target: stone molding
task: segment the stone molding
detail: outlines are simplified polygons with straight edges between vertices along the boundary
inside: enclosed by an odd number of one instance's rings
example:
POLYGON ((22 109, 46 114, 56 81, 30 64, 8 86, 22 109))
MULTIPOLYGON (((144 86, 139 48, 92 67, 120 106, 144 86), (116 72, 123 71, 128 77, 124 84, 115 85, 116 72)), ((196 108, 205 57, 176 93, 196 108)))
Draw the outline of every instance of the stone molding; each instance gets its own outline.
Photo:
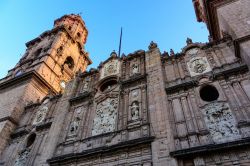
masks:
POLYGON ((148 136, 150 137, 147 137, 131 140, 119 143, 115 145, 104 147, 97 148, 83 151, 80 153, 72 153, 60 156, 54 157, 50 159, 47 160, 47 162, 51 165, 57 165, 57 164, 71 161, 73 162, 77 160, 78 159, 86 157, 93 156, 98 154, 102 154, 115 151, 115 150, 119 150, 123 148, 125 148, 137 146, 143 144, 147 144, 151 143, 154 139, 154 137, 152 136, 148 136))

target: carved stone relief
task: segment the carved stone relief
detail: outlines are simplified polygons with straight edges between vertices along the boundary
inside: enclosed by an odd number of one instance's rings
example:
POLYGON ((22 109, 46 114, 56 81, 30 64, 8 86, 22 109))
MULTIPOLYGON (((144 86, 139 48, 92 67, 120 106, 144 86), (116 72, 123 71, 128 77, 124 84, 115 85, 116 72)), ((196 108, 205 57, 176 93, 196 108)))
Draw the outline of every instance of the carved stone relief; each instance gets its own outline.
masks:
POLYGON ((195 57, 197 58, 193 58, 188 62, 187 63, 188 68, 191 76, 194 76, 206 73, 212 70, 211 69, 211 68, 208 62, 206 57, 195 57))
POLYGON ((101 74, 101 79, 108 76, 113 75, 117 75, 119 73, 120 65, 119 60, 115 59, 116 60, 112 60, 108 62, 103 66, 101 74))
POLYGON ((228 104, 226 103, 221 103, 215 102, 217 103, 212 103, 207 105, 201 110, 204 115, 206 124, 215 143, 220 143, 237 139, 241 137, 239 131, 236 126, 236 122, 230 109, 228 104))
POLYGON ((96 115, 93 122, 92 135, 97 135, 114 131, 115 129, 117 113, 118 105, 118 98, 108 98, 97 104, 96 113, 96 115))
POLYGON ((83 83, 83 85, 80 91, 80 93, 84 93, 88 92, 89 88, 89 82, 90 82, 89 78, 86 78, 83 83))
POLYGON ((48 107, 46 106, 41 106, 37 113, 36 114, 35 119, 34 117, 33 125, 36 125, 42 122, 45 118, 48 111, 48 107))
POLYGON ((73 119, 70 124, 68 134, 70 136, 76 135, 78 130, 79 130, 80 123, 81 119, 82 108, 80 107, 78 107, 75 111, 73 119))
POLYGON ((20 153, 15 161, 14 166, 26 166, 26 162, 28 157, 29 157, 30 150, 28 149, 26 149, 20 153))

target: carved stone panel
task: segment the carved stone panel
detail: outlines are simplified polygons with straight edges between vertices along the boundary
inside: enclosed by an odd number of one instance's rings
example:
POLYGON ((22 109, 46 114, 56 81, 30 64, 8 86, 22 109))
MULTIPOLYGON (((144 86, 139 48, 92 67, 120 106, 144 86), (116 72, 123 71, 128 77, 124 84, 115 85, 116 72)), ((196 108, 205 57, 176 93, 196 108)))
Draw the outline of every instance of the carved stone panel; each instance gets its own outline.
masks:
POLYGON ((44 106, 40 107, 40 108, 36 114, 35 119, 34 117, 33 125, 35 125, 41 123, 45 118, 48 111, 48 107, 47 106, 44 106))
POLYGON ((96 115, 93 122, 92 135, 97 135, 114 131, 115 130, 117 113, 118 105, 118 98, 108 98, 97 104, 96 113, 96 115))
POLYGON ((119 60, 115 59, 112 60, 106 63, 103 67, 101 71, 101 79, 105 77, 113 75, 117 75, 118 74, 120 69, 120 65, 119 60))
POLYGON ((28 157, 29 157, 30 150, 28 149, 25 150, 20 153, 15 161, 14 166, 26 166, 26 162, 28 157))
POLYGON ((188 62, 187 63, 188 68, 191 76, 194 76, 206 73, 212 70, 211 69, 211 68, 208 62, 206 57, 196 57, 194 58, 193 58, 188 62))
POLYGON ((236 126, 236 122, 230 109, 228 104, 226 103, 220 103, 216 102, 218 103, 212 103, 207 105, 201 110, 204 115, 206 124, 214 141, 214 142, 219 143, 230 141, 241 138, 239 131, 236 126))
POLYGON ((81 120, 82 113, 83 111, 81 110, 85 108, 82 107, 79 107, 74 110, 74 114, 71 122, 69 127, 68 136, 76 136, 79 129, 81 120))

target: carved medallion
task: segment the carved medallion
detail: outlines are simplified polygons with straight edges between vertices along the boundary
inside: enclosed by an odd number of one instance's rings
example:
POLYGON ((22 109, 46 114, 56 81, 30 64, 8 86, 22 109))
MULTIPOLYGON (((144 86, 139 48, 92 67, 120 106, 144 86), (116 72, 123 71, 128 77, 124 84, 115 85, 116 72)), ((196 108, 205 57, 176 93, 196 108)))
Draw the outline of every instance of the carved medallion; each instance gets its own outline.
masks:
POLYGON ((230 141, 240 138, 240 134, 239 131, 236 126, 236 122, 230 109, 228 104, 226 103, 212 103, 208 105, 207 105, 202 109, 202 113, 204 114, 206 124, 214 141, 214 142, 218 143, 230 141))
POLYGON ((211 69, 208 62, 206 57, 195 57, 197 58, 192 58, 187 64, 189 71, 191 76, 195 76, 198 75, 211 71, 211 69))
POLYGON ((139 72, 139 65, 137 64, 133 64, 132 67, 132 75, 138 74, 139 72))
POLYGON ((97 135, 114 131, 115 129, 116 119, 117 115, 118 103, 118 98, 108 98, 98 104, 97 105, 96 111, 96 115, 94 119, 93 123, 92 136, 97 135))

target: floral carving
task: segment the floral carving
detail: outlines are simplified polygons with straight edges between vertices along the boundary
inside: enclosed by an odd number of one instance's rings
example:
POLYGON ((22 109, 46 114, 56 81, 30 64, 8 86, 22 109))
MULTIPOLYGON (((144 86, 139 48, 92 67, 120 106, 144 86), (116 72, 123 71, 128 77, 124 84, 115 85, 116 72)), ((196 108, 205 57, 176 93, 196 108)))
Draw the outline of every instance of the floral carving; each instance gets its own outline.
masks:
POLYGON ((93 123, 92 136, 97 135, 114 131, 115 129, 116 119, 117 115, 118 103, 118 98, 108 98, 106 99, 98 104, 97 103, 96 115, 94 119, 93 123))

